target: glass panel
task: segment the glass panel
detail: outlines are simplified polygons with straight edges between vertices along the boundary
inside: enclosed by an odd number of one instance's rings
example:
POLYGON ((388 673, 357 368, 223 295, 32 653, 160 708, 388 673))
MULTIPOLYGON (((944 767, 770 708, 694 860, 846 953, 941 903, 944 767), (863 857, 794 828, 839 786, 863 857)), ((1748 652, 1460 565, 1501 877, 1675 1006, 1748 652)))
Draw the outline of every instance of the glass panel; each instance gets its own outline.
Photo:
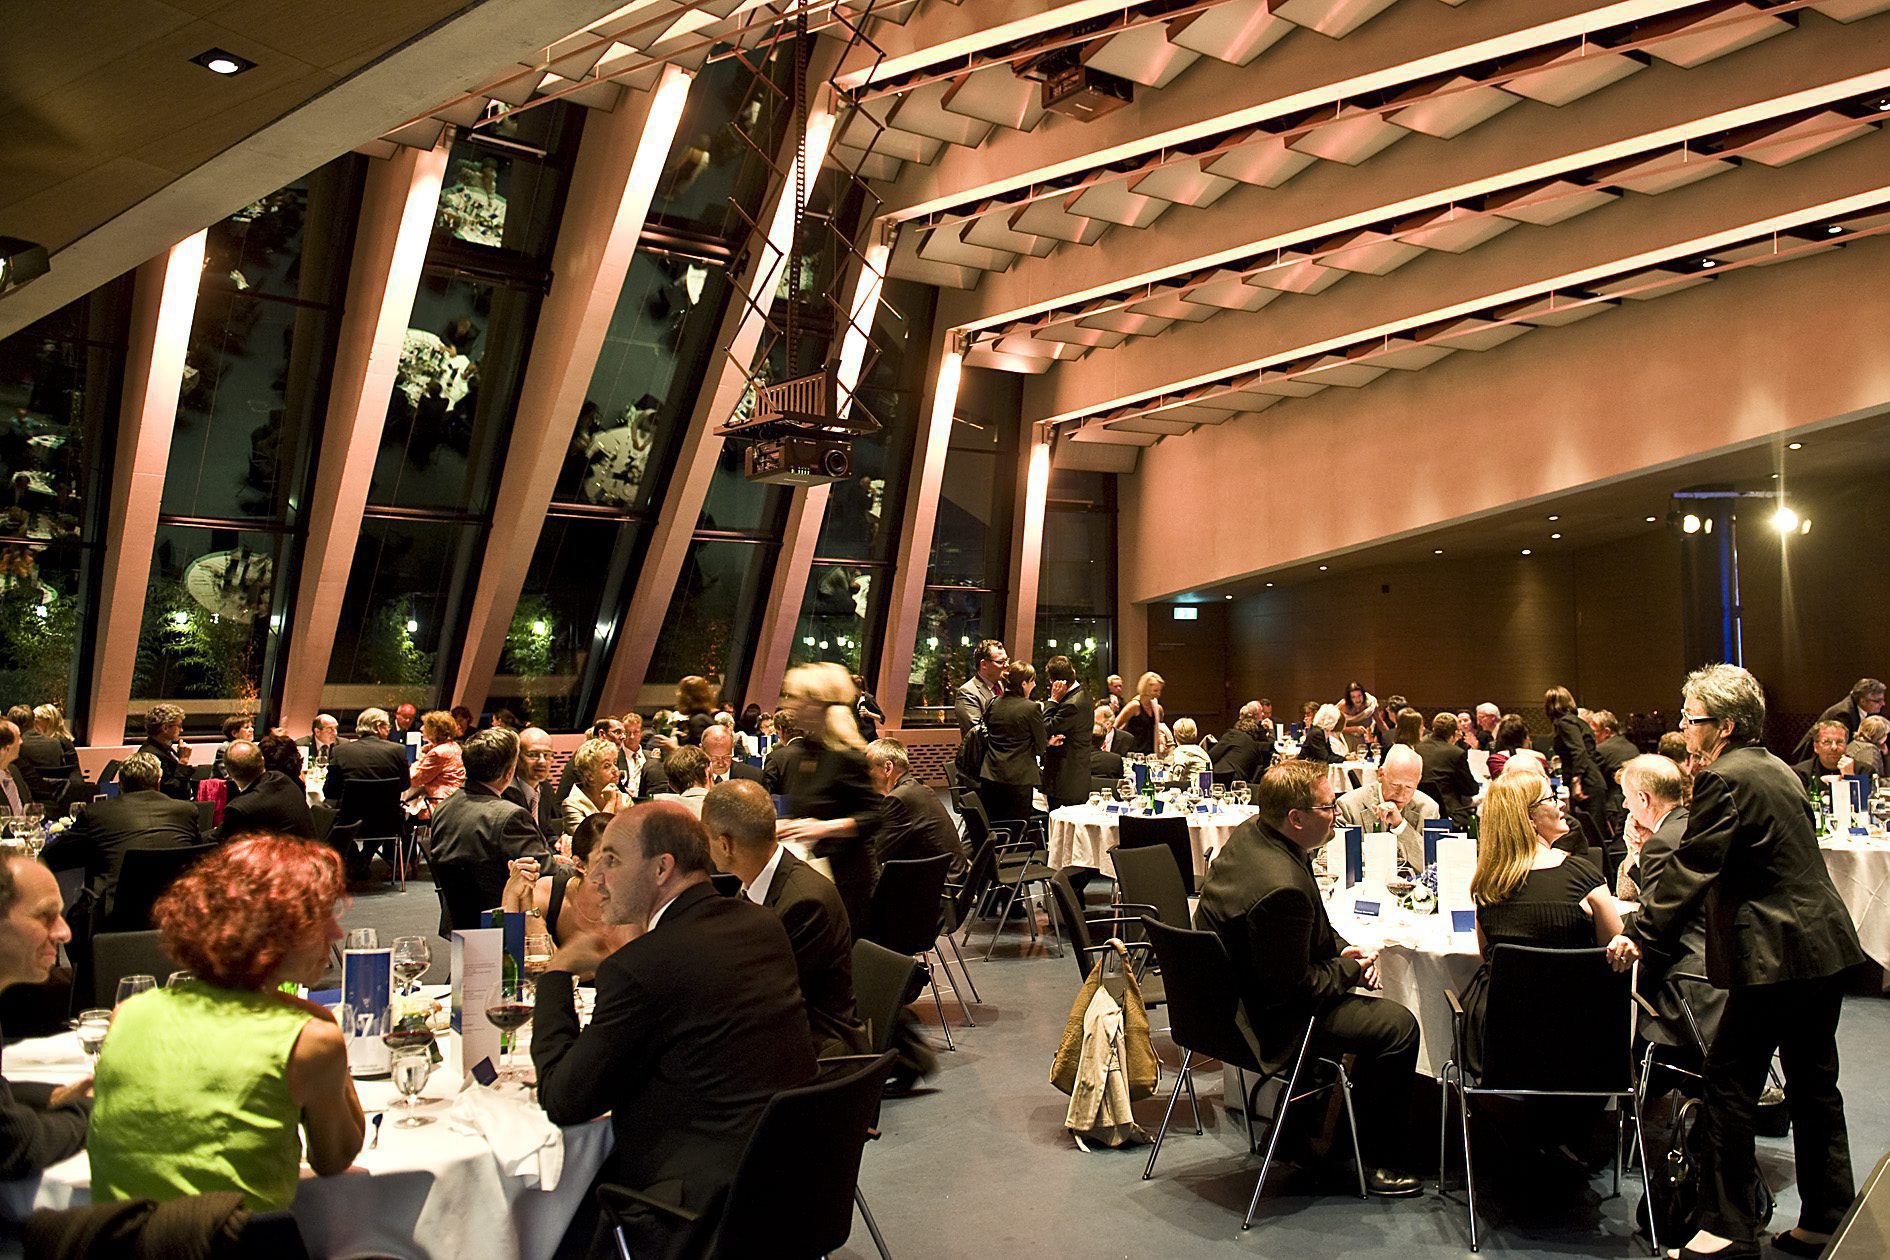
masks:
POLYGON ((792 41, 785 40, 771 52, 766 71, 778 90, 770 90, 742 57, 729 57, 708 64, 693 86, 649 214, 649 222, 719 240, 735 241, 749 234, 749 225, 733 207, 759 207, 773 172, 755 147, 773 156, 795 118, 785 91, 792 71, 792 41))
POLYGON ((1112 671, 1113 653, 1113 617, 1103 616, 1092 617, 1040 615, 1037 625, 1038 659, 1035 663, 1039 667, 1053 655, 1068 655, 1079 677, 1093 698, 1104 696, 1103 682, 1112 671))
POLYGON ((267 532, 165 525, 158 529, 133 675, 130 729, 142 731, 142 714, 153 702, 170 701, 184 707, 190 729, 215 730, 225 715, 265 708, 264 683, 271 673, 272 620, 277 614, 278 578, 290 536, 267 532))
POLYGON ((716 362, 715 339, 729 287, 722 267, 700 261, 639 251, 633 258, 553 497, 561 501, 603 504, 627 510, 645 509, 655 503, 673 456, 674 438, 686 423, 702 383, 716 362))
POLYGON ((1114 608, 1114 517, 1109 513, 1079 509, 1048 509, 1045 514, 1043 555, 1039 601, 1040 613, 1110 614, 1114 608))
POLYGON ((626 598, 623 575, 638 548, 642 525, 624 522, 551 518, 544 524, 503 649, 488 705, 493 711, 504 707, 553 731, 575 731, 589 715, 590 700, 614 635, 615 619, 626 598))
MULTIPOLYGON (((452 144, 435 223, 436 242, 449 240, 536 256, 549 246, 551 224, 556 214, 561 182, 558 166, 536 155, 498 146, 487 146, 463 135, 452 144)), ((529 111, 499 126, 515 125, 515 130, 533 121, 556 128, 551 118, 564 108, 556 104, 529 111)))
POLYGON ((1010 459, 1002 454, 953 449, 947 453, 928 582, 935 585, 957 585, 1002 589, 1009 563, 1009 485, 1010 459))
POLYGON ((74 713, 72 696, 79 657, 84 588, 83 574, 85 555, 74 536, 49 544, 29 544, 15 540, 0 542, 0 693, 12 703, 60 703, 74 713))
POLYGON ((716 529, 778 534, 790 491, 786 486, 748 481, 743 472, 743 443, 727 442, 720 450, 698 527, 704 530, 716 529))
POLYGON ((368 501, 375 505, 482 512, 487 508, 494 477, 495 452, 508 429, 538 297, 523 290, 430 272, 423 277, 406 335, 368 501))
POLYGON ((390 708, 404 701, 426 708, 445 694, 449 671, 456 665, 458 623, 483 528, 479 525, 372 518, 364 521, 352 568, 322 700, 323 708, 340 716, 374 704, 390 708))
POLYGON ((994 631, 1002 613, 1002 600, 974 591, 928 588, 923 595, 907 693, 907 720, 914 724, 941 724, 951 722, 951 691, 969 676, 970 649, 981 639, 994 631))
POLYGON ((224 288, 236 292, 334 304, 345 287, 364 160, 351 154, 327 164, 286 187, 248 205, 208 228, 203 289, 224 288))
POLYGON ((880 570, 862 570, 843 563, 814 562, 789 658, 789 666, 812 661, 830 661, 845 664, 852 673, 863 674, 865 645, 875 639, 883 600, 874 598, 882 579, 880 570))
POLYGON ((230 289, 212 288, 200 293, 193 324, 163 497, 163 511, 169 515, 287 520, 289 499, 300 482, 302 439, 325 400, 328 374, 330 317, 322 308, 253 297, 230 289))
POLYGON ((723 541, 693 541, 650 665, 646 690, 662 697, 658 703, 668 704, 675 681, 692 673, 721 683, 724 697, 737 695, 751 660, 763 599, 767 591, 775 548, 768 545, 723 541))

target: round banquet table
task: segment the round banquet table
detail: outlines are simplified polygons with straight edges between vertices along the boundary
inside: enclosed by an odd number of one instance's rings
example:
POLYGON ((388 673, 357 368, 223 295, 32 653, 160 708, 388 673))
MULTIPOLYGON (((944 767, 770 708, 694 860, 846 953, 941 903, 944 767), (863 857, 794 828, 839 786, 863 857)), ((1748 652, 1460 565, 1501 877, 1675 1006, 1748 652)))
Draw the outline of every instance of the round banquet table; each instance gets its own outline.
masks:
POLYGON ((1379 948, 1378 968, 1383 997, 1402 1004, 1416 1016, 1421 1036, 1417 1070, 1433 1077, 1452 1056, 1452 1019, 1446 992, 1453 990, 1461 995, 1481 963, 1474 933, 1451 933, 1448 915, 1412 914, 1389 905, 1379 918, 1362 918, 1352 914, 1349 902, 1337 897, 1327 905, 1334 930, 1353 945, 1366 949, 1379 948))
POLYGON ((1848 837, 1821 841, 1821 850, 1836 889, 1851 915, 1866 956, 1890 971, 1890 841, 1880 835, 1869 837, 1848 837))
MULTIPOLYGON (((1066 806, 1050 813, 1049 842, 1049 864, 1053 869, 1069 866, 1087 867, 1114 878, 1113 862, 1109 853, 1117 846, 1120 815, 1085 805, 1066 806)), ((1187 813, 1196 877, 1204 876, 1207 869, 1205 852, 1218 851, 1237 827, 1258 812, 1252 806, 1222 804, 1216 813, 1187 813)), ((1164 813, 1161 817, 1181 817, 1164 813)))
MULTIPOLYGON (((396 1257, 402 1260, 528 1260, 551 1257, 614 1143, 608 1116, 563 1129, 563 1168, 556 1189, 547 1191, 505 1170, 487 1139, 454 1119, 450 1101, 459 1087, 444 1066, 454 1061, 453 1033, 438 1037, 444 1062, 433 1074, 421 1096, 435 1122, 420 1128, 396 1128, 393 1112, 381 1126, 379 1146, 359 1152, 355 1172, 329 1177, 302 1176, 292 1210, 311 1255, 339 1260, 361 1257, 396 1257)), ((35 1176, 0 1184, 0 1212, 21 1220, 35 1208, 61 1209, 91 1203, 89 1162, 83 1152, 35 1176)), ((9 1079, 67 1083, 89 1070, 72 1032, 8 1046, 5 1061, 9 1079)), ((398 1096, 389 1079, 355 1081, 363 1107, 370 1114, 385 1110, 398 1096)))

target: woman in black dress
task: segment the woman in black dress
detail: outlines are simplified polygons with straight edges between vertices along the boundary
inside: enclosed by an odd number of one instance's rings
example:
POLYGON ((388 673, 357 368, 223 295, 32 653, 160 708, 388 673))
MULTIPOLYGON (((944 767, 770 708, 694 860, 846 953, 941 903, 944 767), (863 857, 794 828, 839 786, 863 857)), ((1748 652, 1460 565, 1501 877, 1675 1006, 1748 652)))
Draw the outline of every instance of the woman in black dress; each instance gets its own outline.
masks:
POLYGON ((1042 712, 1031 696, 1035 685, 1035 670, 1028 662, 1011 662, 1001 676, 1002 692, 985 711, 986 749, 979 776, 979 797, 991 819, 1024 819, 1034 814, 1033 789, 1043 782, 1039 762, 1047 748, 1047 733, 1042 712))
POLYGON ((1498 943, 1555 948, 1607 947, 1616 970, 1626 970, 1638 956, 1638 948, 1623 934, 1620 915, 1597 867, 1554 846, 1569 832, 1558 800, 1544 777, 1518 768, 1489 785, 1481 808, 1477 866, 1470 887, 1476 906, 1477 937, 1485 962, 1464 992, 1466 1068, 1473 1074, 1480 1070, 1489 956, 1498 943))
POLYGON ((1347 759, 1347 745, 1338 730, 1342 715, 1337 705, 1325 703, 1317 709, 1308 727, 1300 755, 1301 759, 1330 764, 1340 763, 1347 759))
POLYGON ((881 816, 881 798, 873 786, 854 712, 857 694, 847 670, 836 663, 805 664, 788 671, 783 683, 783 701, 804 737, 790 746, 783 776, 790 814, 777 825, 781 841, 811 842, 813 855, 829 859, 835 885, 847 910, 854 940, 864 929, 877 870, 873 844, 881 816))
POLYGON ((1159 752, 1160 728, 1162 721, 1161 693, 1165 684, 1161 675, 1147 671, 1137 682, 1136 695, 1125 704, 1116 718, 1114 727, 1118 734, 1111 744, 1112 751, 1125 756, 1133 753, 1152 754, 1159 752))
POLYGON ((1605 816, 1607 785, 1597 756, 1593 731, 1579 713, 1575 699, 1567 688, 1555 685, 1545 692, 1545 713, 1553 728, 1553 751, 1560 761, 1562 778, 1568 789, 1570 806, 1590 845, 1605 854, 1612 840, 1605 816))

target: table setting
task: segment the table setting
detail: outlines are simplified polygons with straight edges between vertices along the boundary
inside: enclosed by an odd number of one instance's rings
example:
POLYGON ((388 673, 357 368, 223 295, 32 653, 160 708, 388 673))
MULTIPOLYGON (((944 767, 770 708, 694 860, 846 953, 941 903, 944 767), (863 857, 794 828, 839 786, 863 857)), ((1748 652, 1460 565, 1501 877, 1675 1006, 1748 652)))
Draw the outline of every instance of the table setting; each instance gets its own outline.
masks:
POLYGON ((1117 845, 1122 817, 1184 817, 1188 823, 1195 875, 1205 876, 1211 854, 1222 848, 1235 829, 1254 815, 1248 785, 1241 781, 1230 785, 1214 784, 1207 772, 1190 773, 1169 763, 1140 759, 1128 763, 1130 773, 1115 785, 1113 801, 1100 792, 1092 793, 1084 804, 1061 807, 1049 814, 1048 858, 1052 867, 1078 866, 1094 869, 1113 879, 1114 869, 1110 853, 1117 845))

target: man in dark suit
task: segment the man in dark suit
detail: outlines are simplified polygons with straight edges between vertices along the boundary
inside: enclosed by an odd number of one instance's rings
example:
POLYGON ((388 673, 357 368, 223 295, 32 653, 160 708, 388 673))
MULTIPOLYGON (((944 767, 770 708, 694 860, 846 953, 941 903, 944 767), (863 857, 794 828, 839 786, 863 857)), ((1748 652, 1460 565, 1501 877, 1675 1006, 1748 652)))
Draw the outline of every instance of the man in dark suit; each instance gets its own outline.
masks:
POLYGON ((1428 733, 1416 743, 1415 750, 1424 764, 1419 789, 1436 802, 1443 815, 1450 820, 1455 830, 1466 830, 1474 810, 1473 803, 1479 788, 1470 766, 1467 751, 1454 741, 1458 725, 1455 713, 1440 712, 1434 716, 1428 733))
POLYGON ((734 759, 734 736, 731 729, 716 722, 703 730, 699 746, 708 759, 708 773, 707 784, 711 789, 721 783, 731 781, 751 781, 761 785, 765 782, 762 770, 734 759))
POLYGON ((771 795, 784 795, 787 791, 787 780, 791 767, 798 764, 802 752, 806 750, 804 739, 794 722, 792 711, 782 708, 774 713, 774 723, 779 742, 768 752, 762 769, 764 785, 771 795))
MULTIPOLYGON (((60 890, 53 874, 18 848, 0 852, 0 992, 18 985, 44 986, 58 960, 58 947, 71 941, 73 933, 62 916, 60 890)), ((84 1150, 91 1103, 90 1076, 58 1087, 31 1081, 12 1083, 0 1076, 0 1179, 11 1180, 32 1176, 84 1150)))
POLYGON ((527 857, 541 859, 548 857, 547 843, 532 815, 503 795, 511 783, 518 757, 518 738, 510 730, 496 727, 481 731, 460 741, 466 776, 465 786, 436 806, 431 825, 432 864, 436 881, 445 892, 448 915, 455 926, 474 926, 480 911, 498 905, 509 873, 507 862, 527 857))
POLYGON ((1793 767, 1813 801, 1828 798, 1827 785, 1823 782, 1826 776, 1841 775, 1854 772, 1854 764, 1848 764, 1845 753, 1850 737, 1840 721, 1828 720, 1817 723, 1812 729, 1812 753, 1793 767))
POLYGON ((310 735, 297 738, 295 744, 302 754, 305 765, 326 765, 332 752, 339 742, 338 720, 331 715, 323 713, 317 715, 313 721, 310 735))
POLYGON ((550 734, 534 725, 518 732, 519 751, 514 778, 502 794, 503 798, 516 804, 532 817, 542 836, 549 842, 562 835, 561 808, 549 776, 555 756, 550 734))
MULTIPOLYGON (((1637 889, 1636 901, 1649 901, 1685 835, 1690 813, 1684 802, 1687 782, 1679 767, 1665 756, 1647 755, 1631 758, 1621 770, 1627 815, 1626 834, 1630 851, 1638 851, 1631 876, 1637 889)), ((1704 907, 1680 932, 1676 954, 1662 976, 1651 963, 1642 971, 1642 990, 1659 1014, 1673 1044, 1689 1047, 1693 1045, 1682 998, 1697 1022, 1704 1043, 1711 1046, 1725 1002, 1725 992, 1699 980, 1682 980, 1677 976, 1706 976, 1704 907)), ((1638 910, 1623 915, 1629 933, 1638 910)))
POLYGON ((222 821, 215 838, 223 842, 242 835, 263 834, 314 839, 315 831, 303 785, 280 772, 266 769, 262 752, 257 743, 241 740, 230 743, 223 758, 232 793, 224 808, 222 821))
POLYGON ((35 800, 30 782, 20 766, 20 758, 24 742, 19 726, 10 719, 0 719, 0 806, 4 806, 7 813, 16 816, 24 812, 25 806, 35 800))
MULTIPOLYGON (((583 933, 560 947, 538 980, 532 1047, 541 1103, 552 1122, 568 1126, 611 1113, 616 1145, 602 1179, 635 1188, 659 1187, 688 1211, 713 1210, 725 1191, 763 1108, 776 1093, 808 1083, 816 1073, 811 1039, 790 939, 779 918, 743 897, 720 897, 708 882, 714 871, 704 826, 679 804, 643 803, 615 816, 591 853, 586 876, 597 884, 605 920, 638 928, 641 934, 612 954, 599 937, 583 933), (596 975, 596 1014, 581 1032, 572 995, 575 982, 596 975)), ((631 1238, 635 1254, 674 1255, 680 1249, 669 1239, 631 1238)), ((591 1254, 614 1254, 613 1245, 599 1233, 591 1254)))
POLYGON ((858 1018, 851 971, 852 932, 844 906, 833 883, 776 841, 776 817, 771 799, 759 782, 735 779, 712 787, 702 803, 701 820, 708 833, 710 853, 718 869, 740 877, 744 896, 780 916, 792 948, 816 1057, 833 1057, 867 1052, 868 1032, 858 1018))
POLYGON ((1067 656, 1059 655, 1047 660, 1044 673, 1049 685, 1049 697, 1044 707, 1044 721, 1048 742, 1043 759, 1043 780, 1049 805, 1052 809, 1086 802, 1090 789, 1090 754, 1093 746, 1094 706, 1067 656))
POLYGON ((1838 896, 1818 847, 1809 801, 1790 767, 1762 747, 1765 703, 1758 679, 1735 665, 1711 665, 1691 674, 1683 688, 1683 727, 1690 753, 1699 763, 1684 838, 1657 877, 1634 925, 1634 935, 1656 962, 1681 956, 1684 930, 1704 911, 1707 977, 1728 995, 1703 1075, 1705 1139, 1702 1145, 1700 1230, 1686 1243, 1693 1251, 1756 1255, 1760 1222, 1754 1216, 1759 1178, 1752 1127, 1758 1096, 1776 1049, 1784 1069, 1802 1207, 1798 1227, 1786 1235, 1793 1254, 1814 1254, 1837 1226, 1854 1194, 1835 1035, 1844 992, 1843 973, 1864 959, 1850 915, 1838 896))
POLYGON ((1589 716, 1596 740, 1595 757, 1601 768, 1605 787, 1604 810, 1614 837, 1621 835, 1627 814, 1623 790, 1618 780, 1619 773, 1626 763, 1641 754, 1638 747, 1619 732, 1619 720, 1613 712, 1599 709, 1589 716))
POLYGON ((1000 677, 1009 663, 1008 652, 1000 641, 986 638, 976 645, 973 655, 973 675, 953 691, 954 715, 962 737, 983 722, 985 711, 997 696, 1000 677))
POLYGON ((876 788, 882 795, 882 822, 875 839, 876 859, 881 863, 898 860, 920 860, 944 853, 951 855, 950 872, 955 876, 962 874, 968 865, 968 856, 961 836, 935 791, 911 775, 908 751, 896 740, 884 738, 867 745, 868 769, 876 788))
MULTIPOLYGON (((1883 712, 1886 696, 1886 685, 1882 680, 1866 677, 1858 680, 1847 697, 1829 707, 1820 715, 1818 722, 1836 721, 1845 725, 1847 736, 1854 736, 1863 718, 1883 712)), ((1800 761, 1812 755, 1812 745, 1816 737, 1817 723, 1805 732, 1793 752, 1793 761, 1800 761)))
POLYGON ((97 908, 92 923, 109 917, 125 852, 134 849, 181 847, 201 842, 196 804, 170 799, 159 790, 164 770, 153 755, 140 752, 126 758, 119 770, 120 797, 93 801, 66 832, 48 841, 41 858, 53 870, 81 867, 86 871, 87 887, 97 908))
POLYGON ((163 794, 179 801, 191 802, 195 796, 189 764, 190 750, 182 736, 186 716, 180 707, 166 702, 151 705, 145 717, 147 737, 138 751, 153 757, 161 767, 162 777, 159 789, 163 794))
POLYGON ((340 802, 345 784, 350 780, 398 780, 404 791, 410 781, 410 767, 405 747, 390 740, 391 721, 385 710, 369 707, 359 714, 356 721, 357 735, 353 741, 337 741, 328 752, 328 769, 323 792, 324 798, 331 802, 340 802))
POLYGON ((1311 1053, 1330 1058, 1356 1054, 1353 1077, 1368 1189, 1376 1195, 1399 1197, 1419 1194, 1420 1180, 1402 1171, 1407 1153, 1402 1140, 1419 1043, 1416 1017, 1398 1003, 1353 993, 1356 987, 1377 988, 1376 955, 1350 946, 1331 928, 1309 859, 1331 836, 1336 805, 1326 765, 1294 759, 1269 769, 1254 790, 1258 816, 1239 826, 1216 858, 1201 889, 1195 928, 1216 933, 1226 947, 1241 986, 1242 1008, 1256 1039, 1262 1065, 1275 1072, 1288 1066, 1299 1050, 1309 1016, 1316 1017, 1311 1053))
POLYGON ((1272 734, 1261 725, 1259 701, 1251 701, 1241 707, 1235 726, 1218 738, 1211 751, 1211 765, 1217 779, 1236 780, 1252 783, 1256 781, 1271 762, 1274 748, 1272 734))

